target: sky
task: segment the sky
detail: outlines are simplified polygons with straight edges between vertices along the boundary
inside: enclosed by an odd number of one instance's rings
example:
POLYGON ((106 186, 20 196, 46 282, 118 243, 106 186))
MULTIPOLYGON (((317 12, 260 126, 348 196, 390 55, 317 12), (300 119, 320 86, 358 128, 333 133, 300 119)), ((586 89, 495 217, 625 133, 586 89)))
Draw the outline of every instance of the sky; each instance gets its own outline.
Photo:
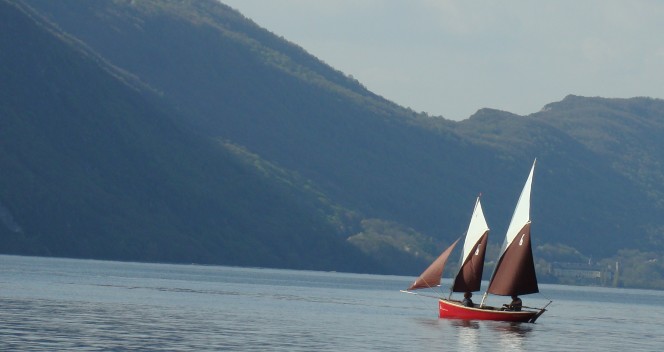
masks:
POLYGON ((296 44, 334 68, 354 77, 373 92, 404 107, 453 120, 464 120, 482 108, 493 108, 521 115, 535 113, 549 103, 559 101, 569 94, 592 97, 625 98, 640 96, 664 99, 664 0, 615 0, 502 1, 390 0, 220 0, 266 29, 296 44))

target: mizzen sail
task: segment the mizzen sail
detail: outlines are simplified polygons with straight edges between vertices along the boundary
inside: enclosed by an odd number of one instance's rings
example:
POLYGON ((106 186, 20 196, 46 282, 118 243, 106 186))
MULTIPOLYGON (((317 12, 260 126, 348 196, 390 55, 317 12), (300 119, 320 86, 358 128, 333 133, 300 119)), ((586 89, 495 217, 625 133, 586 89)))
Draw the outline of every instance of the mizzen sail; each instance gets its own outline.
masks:
POLYGON ((533 175, 536 161, 535 160, 520 196, 507 232, 505 240, 501 250, 501 254, 489 284, 488 292, 497 295, 519 295, 539 292, 535 271, 530 236, 530 197, 533 175))
POLYGON ((452 245, 442 252, 440 256, 423 272, 417 280, 415 280, 407 290, 413 290, 423 288, 432 288, 440 285, 443 270, 446 263, 452 251, 456 245, 459 240, 458 238, 452 245))

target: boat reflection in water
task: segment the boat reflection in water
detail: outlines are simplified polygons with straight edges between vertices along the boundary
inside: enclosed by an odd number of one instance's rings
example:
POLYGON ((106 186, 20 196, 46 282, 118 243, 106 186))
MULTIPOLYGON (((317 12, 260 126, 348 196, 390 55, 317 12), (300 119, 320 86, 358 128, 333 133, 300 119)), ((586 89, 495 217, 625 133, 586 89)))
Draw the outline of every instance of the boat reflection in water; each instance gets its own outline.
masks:
POLYGON ((492 321, 486 322, 458 319, 450 320, 451 325, 455 327, 458 338, 458 349, 465 351, 482 351, 482 346, 486 347, 481 340, 482 330, 490 329, 497 334, 491 334, 498 337, 495 342, 499 346, 498 350, 503 351, 524 351, 527 338, 532 330, 532 325, 526 323, 512 322, 494 322, 492 321))
POLYGON ((506 351, 524 351, 524 344, 528 336, 532 330, 532 325, 512 322, 500 323, 492 324, 492 330, 500 332, 498 341, 500 348, 499 350, 506 351))
POLYGON ((460 350, 473 352, 476 351, 480 351, 479 345, 480 331, 480 326, 479 322, 470 320, 452 320, 451 323, 458 328, 458 346, 460 350))

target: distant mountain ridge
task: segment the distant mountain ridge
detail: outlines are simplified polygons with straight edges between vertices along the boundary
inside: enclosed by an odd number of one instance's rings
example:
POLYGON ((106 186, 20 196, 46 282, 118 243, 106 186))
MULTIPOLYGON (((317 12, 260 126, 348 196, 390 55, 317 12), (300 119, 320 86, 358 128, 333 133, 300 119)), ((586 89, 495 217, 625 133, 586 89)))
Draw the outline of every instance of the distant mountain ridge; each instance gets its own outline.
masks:
POLYGON ((0 226, 1 252, 133 260, 193 262, 371 272, 416 273, 432 254, 463 233, 476 195, 481 192, 494 243, 500 241, 533 158, 539 158, 533 189, 534 243, 564 244, 596 258, 610 256, 625 247, 642 250, 664 249, 662 187, 661 127, 664 122, 664 101, 650 98, 608 99, 570 96, 526 117, 484 108, 465 121, 456 122, 413 112, 372 93, 355 80, 326 65, 297 46, 266 31, 227 6, 213 1, 92 1, 0 0, 3 16, 0 53, 2 92, 0 107, 2 115, 0 213, 4 226, 0 226), (385 252, 398 259, 401 265, 391 262, 385 252))

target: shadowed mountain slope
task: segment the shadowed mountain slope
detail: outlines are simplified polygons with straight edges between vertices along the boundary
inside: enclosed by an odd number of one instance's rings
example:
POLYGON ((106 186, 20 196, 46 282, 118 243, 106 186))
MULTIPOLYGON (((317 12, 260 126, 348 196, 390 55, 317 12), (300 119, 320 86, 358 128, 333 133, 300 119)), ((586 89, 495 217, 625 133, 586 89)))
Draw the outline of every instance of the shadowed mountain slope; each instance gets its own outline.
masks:
POLYGON ((4 218, 2 252, 12 253, 131 260, 190 262, 349 270, 364 267, 375 271, 380 269, 345 241, 321 211, 327 209, 309 194, 263 174, 225 144, 203 137, 177 122, 176 115, 167 111, 160 99, 141 85, 128 84, 132 79, 22 6, 1 1, 0 60, 0 110, 2 126, 0 130, 1 199, 4 218))

